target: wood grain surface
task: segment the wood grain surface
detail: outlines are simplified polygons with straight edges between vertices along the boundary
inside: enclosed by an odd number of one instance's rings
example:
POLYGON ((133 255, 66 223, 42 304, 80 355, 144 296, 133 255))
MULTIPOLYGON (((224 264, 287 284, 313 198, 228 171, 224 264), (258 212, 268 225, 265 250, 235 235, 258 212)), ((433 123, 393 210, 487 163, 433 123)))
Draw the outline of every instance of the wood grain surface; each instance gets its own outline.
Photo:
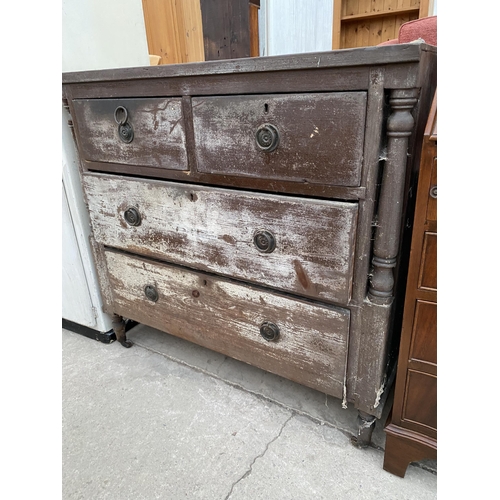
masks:
POLYGON ((85 160, 118 163, 167 169, 187 170, 186 144, 181 99, 151 98, 143 99, 81 99, 73 101, 77 135, 82 156, 85 160), (118 125, 115 120, 115 111, 120 105, 128 110, 128 123, 133 127, 134 137, 131 143, 123 143, 118 136, 118 125))
POLYGON ((188 340, 334 396, 341 397, 345 374, 350 312, 345 309, 318 305, 194 271, 112 251, 105 251, 114 300, 114 310, 124 316, 188 340), (261 324, 266 321, 273 322, 279 329, 279 340, 269 342, 260 335, 261 324), (158 294, 158 300, 154 302, 145 297, 144 289, 146 285, 154 286, 158 294))
POLYGON ((88 198, 90 214, 95 237, 101 244, 216 273, 263 284, 271 287, 346 305, 350 296, 358 204, 332 201, 324 201, 238 191, 143 179, 138 180, 109 175, 86 174, 83 179, 88 198), (254 244, 254 234, 262 230, 272 232, 276 241, 276 249, 271 253, 261 253, 254 244), (138 210, 142 219, 140 226, 129 226, 124 217, 124 213, 130 206, 138 210))
POLYGON ((197 169, 202 172, 231 174, 262 178, 283 179, 342 186, 359 186, 363 153, 366 106, 366 92, 338 92, 331 93, 243 96, 224 96, 192 98, 194 132, 196 148, 197 169), (257 147, 256 134, 259 127, 269 123, 277 129, 280 143, 273 152, 263 152, 257 147))

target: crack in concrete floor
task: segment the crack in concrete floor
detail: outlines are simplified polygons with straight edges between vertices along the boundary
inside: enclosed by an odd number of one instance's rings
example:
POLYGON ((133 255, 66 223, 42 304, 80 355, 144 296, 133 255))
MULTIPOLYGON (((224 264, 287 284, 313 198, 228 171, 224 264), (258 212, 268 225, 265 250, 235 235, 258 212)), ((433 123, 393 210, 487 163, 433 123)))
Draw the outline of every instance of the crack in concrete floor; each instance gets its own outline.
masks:
POLYGON ((294 416, 293 412, 288 419, 283 423, 277 435, 271 440, 266 444, 265 448, 262 453, 261 453, 255 457, 250 465, 249 469, 236 481, 232 485, 230 490, 224 500, 228 500, 232 494, 233 490, 234 490, 235 486, 251 474, 253 469, 254 465, 258 459, 264 457, 268 450, 271 444, 272 444, 278 439, 279 439, 285 427, 288 423, 294 416))

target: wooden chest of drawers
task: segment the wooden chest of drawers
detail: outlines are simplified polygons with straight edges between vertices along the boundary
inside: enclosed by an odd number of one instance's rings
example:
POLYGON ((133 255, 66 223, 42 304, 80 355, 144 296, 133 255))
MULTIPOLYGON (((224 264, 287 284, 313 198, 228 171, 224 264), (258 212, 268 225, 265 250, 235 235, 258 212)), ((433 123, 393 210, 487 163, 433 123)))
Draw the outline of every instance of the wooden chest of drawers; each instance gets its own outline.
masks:
POLYGON ((387 436, 384 464, 384 469, 397 475, 404 477, 408 464, 413 461, 437 458, 437 95, 435 95, 425 131, 417 193, 413 232, 398 365, 393 407, 389 423, 385 429, 387 436))
POLYGON ((423 44, 404 45, 309 54, 152 67, 70 73, 63 74, 63 99, 70 113, 81 161, 82 182, 92 223, 94 252, 106 311, 115 315, 117 339, 127 347, 122 318, 129 318, 199 344, 339 398, 344 406, 351 403, 360 411, 358 446, 368 445, 375 419, 380 417, 390 381, 393 325, 397 318, 397 299, 404 283, 404 254, 401 250, 412 201, 408 197, 418 163, 422 134, 436 80, 436 48, 423 44))

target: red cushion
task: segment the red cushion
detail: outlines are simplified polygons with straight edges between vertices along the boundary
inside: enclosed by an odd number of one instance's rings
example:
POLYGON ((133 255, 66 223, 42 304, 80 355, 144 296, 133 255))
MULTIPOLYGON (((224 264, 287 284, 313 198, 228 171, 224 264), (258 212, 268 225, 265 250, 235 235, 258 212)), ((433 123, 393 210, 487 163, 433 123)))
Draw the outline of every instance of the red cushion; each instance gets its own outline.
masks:
POLYGON ((426 44, 437 46, 437 16, 432 16, 407 22, 400 26, 398 39, 399 43, 408 43, 420 38, 424 40, 426 44))

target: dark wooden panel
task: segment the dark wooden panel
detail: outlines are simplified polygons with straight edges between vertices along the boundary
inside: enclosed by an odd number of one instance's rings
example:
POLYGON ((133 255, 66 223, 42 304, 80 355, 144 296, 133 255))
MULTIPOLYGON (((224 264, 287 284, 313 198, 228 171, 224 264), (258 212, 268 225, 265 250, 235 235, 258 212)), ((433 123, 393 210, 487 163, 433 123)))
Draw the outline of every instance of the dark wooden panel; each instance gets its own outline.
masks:
MULTIPOLYGON (((427 212, 426 217, 428 221, 437 221, 437 197, 434 197, 429 194, 427 206, 427 212)), ((432 159, 432 168, 431 173, 430 180, 429 193, 435 186, 437 190, 437 158, 435 155, 432 159)))
MULTIPOLYGON (((114 82, 103 80, 102 82, 76 83, 67 87, 66 91, 73 98, 110 98, 172 96, 206 95, 210 96, 217 95, 299 92, 311 92, 311 81, 314 82, 313 91, 353 91, 366 90, 368 83, 369 67, 342 68, 308 69, 300 71, 273 71, 258 73, 233 73, 226 75, 217 74, 198 76, 181 76, 173 78, 144 78, 131 81, 126 80, 114 82)), ((152 70, 161 66, 150 66, 152 70)))
MULTIPOLYGON (((349 71, 353 71, 359 66, 367 66, 371 67, 387 65, 386 71, 390 73, 392 67, 401 63, 418 63, 422 57, 423 53, 430 52, 435 59, 438 48, 424 44, 410 44, 350 49, 327 52, 320 52, 218 61, 209 61, 202 63, 164 65, 153 67, 125 68, 62 73, 62 84, 89 82, 113 82, 143 79, 153 80, 157 78, 164 78, 239 73, 270 72, 334 67, 336 68, 349 67, 349 71)), ((315 87, 316 83, 310 80, 310 87, 315 87)))
POLYGON ((86 160, 152 167, 162 169, 187 170, 186 143, 182 111, 181 99, 148 99, 85 99, 73 101, 74 117, 81 156, 86 160), (132 142, 126 143, 119 139, 118 125, 115 119, 115 110, 119 107, 125 107, 128 113, 127 123, 132 127, 134 136, 132 142))
POLYGON ((408 370, 406 395, 406 399, 402 414, 403 416, 403 421, 408 421, 428 427, 434 430, 437 430, 437 377, 424 373, 408 370))
POLYGON ((418 287, 424 289, 437 290, 437 233, 425 232, 424 236, 422 257, 418 287))
POLYGON ((274 95, 192 98, 197 164, 197 169, 202 172, 227 174, 344 186, 358 186, 360 181, 363 152, 366 105, 366 92, 340 92, 320 94, 274 95), (279 140, 277 148, 271 152, 264 152, 257 146, 256 133, 259 127, 268 124, 275 126, 279 140))
MULTIPOLYGON (((161 179, 168 179, 191 183, 196 183, 248 189, 246 190, 267 191, 274 193, 283 193, 313 197, 352 201, 357 201, 366 197, 366 187, 327 186, 318 184, 312 184, 305 182, 301 183, 283 180, 264 179, 218 174, 208 174, 192 170, 186 171, 159 169, 148 167, 137 168, 137 166, 95 162, 81 162, 84 172, 90 171, 108 173, 119 173, 131 175, 136 175, 140 172, 140 176, 161 179)), ((194 150, 188 150, 189 156, 194 158, 194 150)))
POLYGON ((352 283, 352 273, 358 204, 286 197, 158 181, 128 179, 117 176, 84 175, 84 180, 95 238, 102 244, 225 275, 258 283, 307 296, 345 304, 349 300, 352 283), (275 237, 275 250, 271 253, 261 253, 254 244, 255 233, 264 230, 270 232, 275 237), (123 214, 130 206, 141 212, 141 224, 135 227, 127 224, 123 214))
POLYGON ((250 5, 248 0, 200 0, 202 17, 205 61, 214 60, 250 57, 250 30, 249 9, 250 5))
POLYGON ((422 361, 430 363, 437 364, 437 303, 417 300, 414 319, 411 345, 410 350, 410 359, 422 361))
POLYGON ((350 314, 348 310, 317 305, 204 274, 106 250, 106 258, 114 299, 114 310, 124 316, 183 338, 337 397, 341 397, 344 380, 350 314), (261 324, 266 321, 274 323, 279 329, 279 339, 275 342, 266 341, 260 334, 261 324), (144 287, 151 284, 157 289, 158 301, 153 302, 145 297, 144 287))

